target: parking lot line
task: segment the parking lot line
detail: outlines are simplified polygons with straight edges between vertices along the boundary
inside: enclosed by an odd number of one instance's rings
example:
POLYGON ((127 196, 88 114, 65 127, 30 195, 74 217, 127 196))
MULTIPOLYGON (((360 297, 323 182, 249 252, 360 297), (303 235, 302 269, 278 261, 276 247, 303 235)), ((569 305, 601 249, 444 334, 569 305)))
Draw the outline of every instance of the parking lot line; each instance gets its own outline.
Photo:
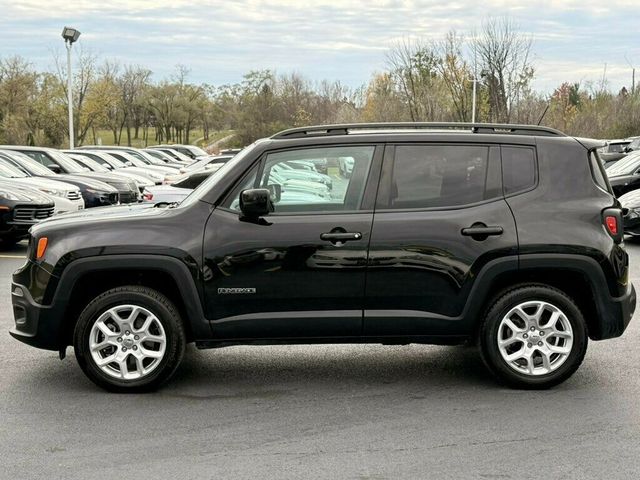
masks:
POLYGON ((19 259, 25 259, 26 257, 27 256, 15 255, 0 255, 0 258, 4 258, 19 259))

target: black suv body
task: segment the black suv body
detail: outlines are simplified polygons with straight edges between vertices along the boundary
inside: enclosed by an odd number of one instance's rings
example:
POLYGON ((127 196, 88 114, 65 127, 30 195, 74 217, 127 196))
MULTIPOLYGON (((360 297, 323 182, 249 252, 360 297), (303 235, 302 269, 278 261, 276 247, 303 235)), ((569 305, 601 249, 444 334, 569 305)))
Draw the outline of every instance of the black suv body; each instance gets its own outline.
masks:
POLYGON ((506 125, 361 124, 292 129, 252 144, 207 179, 178 207, 123 211, 123 207, 84 212, 50 220, 33 228, 28 262, 14 274, 12 292, 16 324, 11 335, 35 347, 63 351, 72 344, 81 367, 95 383, 112 390, 128 391, 154 388, 174 373, 187 341, 203 348, 243 344, 315 343, 454 344, 477 341, 488 368, 507 384, 527 388, 545 388, 565 380, 577 369, 585 353, 588 339, 599 340, 622 335, 635 309, 635 291, 628 277, 628 257, 623 245, 621 210, 594 151, 600 143, 572 138, 548 128, 506 125), (324 159, 330 167, 346 157, 355 166, 347 179, 328 167, 335 183, 329 197, 313 182, 282 181, 280 162, 324 159), (47 249, 38 257, 36 250, 44 237, 47 249))

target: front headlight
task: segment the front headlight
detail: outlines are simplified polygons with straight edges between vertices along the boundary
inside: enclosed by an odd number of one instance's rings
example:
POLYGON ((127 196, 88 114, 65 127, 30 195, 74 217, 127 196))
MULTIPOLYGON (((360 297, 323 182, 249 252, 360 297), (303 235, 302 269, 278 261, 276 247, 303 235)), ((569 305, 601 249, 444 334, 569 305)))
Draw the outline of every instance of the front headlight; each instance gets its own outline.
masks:
POLYGON ((0 191, 0 197, 4 197, 6 199, 16 201, 20 199, 17 196, 12 193, 5 191, 0 191))
POLYGON ((50 189, 46 188, 39 188, 39 190, 45 193, 53 196, 62 197, 64 198, 66 196, 66 192, 61 190, 50 189))

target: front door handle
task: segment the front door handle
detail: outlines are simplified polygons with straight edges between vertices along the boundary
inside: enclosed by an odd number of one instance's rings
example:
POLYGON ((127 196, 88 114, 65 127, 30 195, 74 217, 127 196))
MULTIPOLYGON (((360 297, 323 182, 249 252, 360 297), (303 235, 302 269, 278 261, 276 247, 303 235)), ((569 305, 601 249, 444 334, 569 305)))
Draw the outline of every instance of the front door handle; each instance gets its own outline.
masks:
POLYGON ((488 226, 483 223, 479 222, 461 230, 461 234, 464 236, 469 236, 476 240, 480 241, 484 240, 490 236, 497 236, 502 235, 504 229, 500 226, 488 226))
POLYGON ((362 239, 362 234, 359 232, 347 232, 341 228, 337 228, 329 232, 320 234, 320 239, 324 241, 328 241, 332 243, 337 246, 342 246, 345 242, 350 241, 358 240, 362 239))

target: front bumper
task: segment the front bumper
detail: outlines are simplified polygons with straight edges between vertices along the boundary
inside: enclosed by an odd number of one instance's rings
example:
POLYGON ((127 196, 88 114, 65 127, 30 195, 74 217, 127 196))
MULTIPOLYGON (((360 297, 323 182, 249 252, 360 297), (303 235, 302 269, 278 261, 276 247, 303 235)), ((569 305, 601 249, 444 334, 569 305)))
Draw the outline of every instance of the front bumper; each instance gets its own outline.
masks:
POLYGON ((63 330, 61 325, 63 316, 60 310, 61 302, 53 302, 51 306, 42 304, 47 286, 53 277, 49 272, 31 260, 27 260, 25 264, 13 274, 13 280, 11 286, 11 296, 14 318, 14 325, 9 332, 13 337, 25 343, 35 347, 50 350, 59 350, 62 340, 63 330))
POLYGON ((51 307, 44 306, 39 304, 34 300, 26 287, 12 282, 11 293, 15 325, 9 330, 10 335, 20 341, 37 348, 58 351, 61 345, 61 325, 56 321, 52 321, 53 318, 60 318, 56 315, 53 316, 47 315, 51 307), (41 317, 47 317, 45 322, 41 317))

